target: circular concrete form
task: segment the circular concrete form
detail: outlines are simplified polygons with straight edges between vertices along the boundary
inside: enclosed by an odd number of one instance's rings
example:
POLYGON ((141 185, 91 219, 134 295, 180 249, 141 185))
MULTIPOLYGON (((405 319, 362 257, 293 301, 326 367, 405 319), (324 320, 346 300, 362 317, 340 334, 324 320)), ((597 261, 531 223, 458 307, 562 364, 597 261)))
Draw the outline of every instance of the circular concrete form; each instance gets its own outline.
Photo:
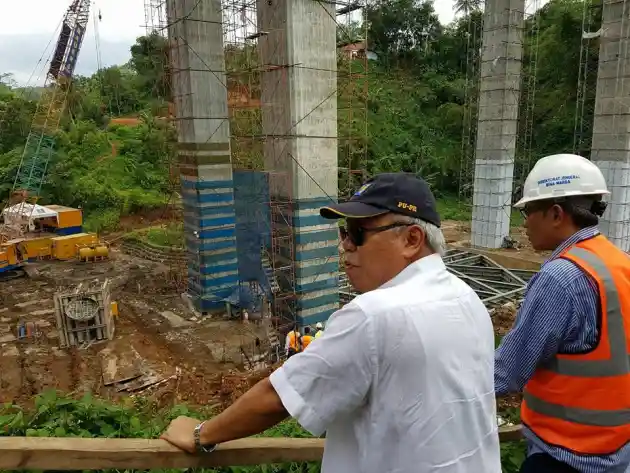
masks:
POLYGON ((78 298, 72 300, 67 304, 65 312, 69 318, 78 321, 85 321, 93 319, 97 315, 99 308, 98 302, 89 298, 78 298))

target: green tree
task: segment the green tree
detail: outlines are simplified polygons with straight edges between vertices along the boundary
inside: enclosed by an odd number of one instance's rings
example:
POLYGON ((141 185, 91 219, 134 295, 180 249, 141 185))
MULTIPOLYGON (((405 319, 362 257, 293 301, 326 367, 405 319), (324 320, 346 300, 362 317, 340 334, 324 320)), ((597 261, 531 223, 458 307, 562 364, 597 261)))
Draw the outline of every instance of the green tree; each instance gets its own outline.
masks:
POLYGON ((461 14, 468 15, 473 12, 481 9, 483 5, 483 0, 456 0, 454 6, 454 10, 456 14, 461 14))
POLYGON ((131 58, 130 65, 137 74, 137 88, 144 92, 145 96, 165 100, 169 100, 171 96, 171 89, 170 66, 169 60, 170 50, 169 44, 166 38, 155 32, 149 35, 137 38, 136 42, 131 48, 131 58))

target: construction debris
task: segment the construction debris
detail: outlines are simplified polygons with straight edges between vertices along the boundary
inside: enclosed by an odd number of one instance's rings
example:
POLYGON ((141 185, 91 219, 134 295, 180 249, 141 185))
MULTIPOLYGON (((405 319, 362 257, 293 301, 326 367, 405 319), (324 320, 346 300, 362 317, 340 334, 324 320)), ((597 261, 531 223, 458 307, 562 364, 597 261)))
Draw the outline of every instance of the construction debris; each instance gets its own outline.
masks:
POLYGON ((452 249, 447 251, 444 257, 445 264, 450 272, 468 283, 479 296, 488 308, 499 306, 507 302, 517 302, 523 298, 527 283, 537 271, 511 269, 507 269, 492 259, 484 255, 457 249, 452 249))
POLYGON ((136 379, 142 375, 142 359, 134 348, 130 346, 130 350, 122 354, 115 352, 110 348, 105 348, 98 353, 100 359, 103 376, 103 384, 106 386, 124 383, 136 379))

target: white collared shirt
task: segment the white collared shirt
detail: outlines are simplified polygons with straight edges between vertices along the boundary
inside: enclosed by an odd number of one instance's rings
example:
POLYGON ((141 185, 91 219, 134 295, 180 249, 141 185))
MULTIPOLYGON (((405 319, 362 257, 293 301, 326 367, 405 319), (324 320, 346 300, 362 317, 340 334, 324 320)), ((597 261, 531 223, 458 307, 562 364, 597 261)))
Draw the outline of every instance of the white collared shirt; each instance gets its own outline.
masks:
POLYGON ((307 430, 316 436, 326 432, 326 443, 322 467, 322 473, 501 473, 494 387, 494 332, 488 312, 478 297, 468 285, 448 272, 441 258, 436 254, 413 263, 391 280, 376 290, 360 295, 331 316, 323 336, 312 341, 307 350, 294 356, 272 374, 270 379, 288 412, 307 430))

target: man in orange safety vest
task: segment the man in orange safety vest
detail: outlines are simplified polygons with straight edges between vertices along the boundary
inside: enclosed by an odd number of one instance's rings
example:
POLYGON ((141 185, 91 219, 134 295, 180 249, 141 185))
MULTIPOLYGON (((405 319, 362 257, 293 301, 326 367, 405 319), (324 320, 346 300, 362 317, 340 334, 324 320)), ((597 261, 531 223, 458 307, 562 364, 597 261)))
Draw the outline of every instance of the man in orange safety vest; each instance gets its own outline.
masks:
POLYGON ((286 353, 288 359, 295 354, 301 352, 303 348, 302 343, 302 337, 298 329, 295 328, 287 334, 286 341, 286 353))
POLYGON ((597 225, 606 208, 601 198, 609 193, 603 174, 595 164, 578 155, 560 154, 539 159, 523 185, 523 198, 514 205, 523 213, 528 237, 535 250, 554 251, 528 285, 526 295, 512 329, 503 339, 495 354, 495 390, 498 395, 523 391, 521 418, 528 443, 528 455, 521 468, 521 473, 623 473, 630 466, 630 257, 599 232, 597 225))

